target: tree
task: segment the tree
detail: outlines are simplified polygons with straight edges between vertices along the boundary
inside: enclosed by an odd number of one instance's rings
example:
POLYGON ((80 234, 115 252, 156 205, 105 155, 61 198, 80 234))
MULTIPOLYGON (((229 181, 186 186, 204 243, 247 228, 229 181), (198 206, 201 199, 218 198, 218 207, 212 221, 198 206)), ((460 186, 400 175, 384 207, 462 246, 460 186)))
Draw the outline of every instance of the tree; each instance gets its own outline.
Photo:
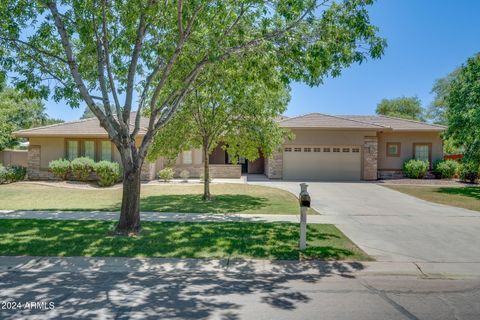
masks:
MULTIPOLYGON (((95 115, 89 107, 87 107, 89 106, 85 107, 84 111, 80 119, 84 119, 93 118, 95 117, 95 115)), ((99 104, 98 103, 98 108, 104 112, 105 112, 103 105, 99 104)), ((115 110, 112 110, 112 113, 115 114, 115 110)))
POLYGON ((175 117, 169 124, 156 135, 149 154, 150 159, 155 159, 159 156, 165 156, 169 159, 175 159, 181 150, 190 150, 193 147, 201 147, 203 151, 204 169, 204 189, 203 200, 211 200, 210 189, 209 157, 213 150, 221 143, 234 164, 240 155, 250 161, 258 159, 261 155, 268 156, 283 142, 287 135, 287 130, 280 128, 275 120, 279 116, 285 111, 289 98, 288 89, 274 65, 269 64, 270 59, 264 55, 248 59, 244 61, 237 59, 228 63, 221 63, 213 67, 208 67, 199 79, 200 85, 196 86, 192 95, 186 97, 175 117))
POLYGON ((421 121, 425 121, 424 114, 424 110, 421 105, 421 102, 418 97, 399 97, 401 98, 388 99, 384 99, 377 105, 376 112, 377 114, 382 115, 395 117, 414 120, 421 121))
POLYGON ((17 145, 18 141, 11 133, 17 130, 25 129, 37 126, 47 125, 52 123, 53 119, 49 119, 45 111, 44 105, 37 99, 31 99, 24 94, 12 88, 6 88, 2 91, 0 91, 0 150, 7 148, 11 148, 17 145))
POLYGON ((326 76, 338 76, 342 68, 371 57, 378 58, 384 53, 385 40, 377 36, 377 29, 370 24, 367 8, 374 0, 317 1, 313 0, 227 0, 223 1, 195 0, 159 1, 155 0, 93 1, 62 1, 60 6, 55 0, 32 1, 3 0, 0 5, 0 74, 7 71, 16 75, 13 81, 17 86, 45 98, 52 94, 54 99, 65 99, 75 108, 82 99, 98 119, 121 155, 123 170, 123 191, 120 218, 116 228, 116 234, 138 233, 141 229, 139 212, 140 172, 149 148, 156 133, 169 122, 183 100, 192 93, 192 89, 204 68, 237 57, 246 57, 259 52, 268 53, 281 72, 284 80, 303 81, 310 85, 319 85, 326 76), (142 114, 148 115, 149 123, 140 145, 136 144, 142 114), (132 126, 129 121, 134 107, 137 111, 132 126), (99 102, 104 106, 104 111, 99 108, 99 102), (21 30, 28 30, 27 36, 21 30))
POLYGON ((480 68, 480 53, 470 58, 466 62, 459 70, 457 75, 451 83, 448 94, 445 99, 447 110, 446 114, 448 122, 448 128, 446 136, 454 141, 455 145, 464 148, 464 155, 466 160, 480 164, 480 68))
POLYGON ((448 95, 450 90, 451 84, 457 77, 460 69, 458 68, 452 72, 445 77, 436 80, 431 91, 435 96, 433 101, 429 107, 427 113, 427 117, 432 120, 435 124, 447 125, 446 110, 447 110, 446 99, 448 95))

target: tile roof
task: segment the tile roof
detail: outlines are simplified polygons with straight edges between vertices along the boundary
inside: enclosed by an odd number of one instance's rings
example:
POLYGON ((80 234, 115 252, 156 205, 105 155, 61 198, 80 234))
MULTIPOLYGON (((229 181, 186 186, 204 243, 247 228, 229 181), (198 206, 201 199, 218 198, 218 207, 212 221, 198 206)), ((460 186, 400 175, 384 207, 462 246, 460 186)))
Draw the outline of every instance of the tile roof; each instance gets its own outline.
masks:
POLYGON ((279 126, 287 128, 314 128, 337 129, 381 129, 385 128, 384 126, 371 123, 348 118, 340 116, 335 116, 327 115, 319 113, 311 113, 303 115, 286 119, 279 121, 279 126))
MULTIPOLYGON (((69 136, 76 137, 80 136, 101 137, 108 137, 108 135, 104 128, 101 127, 99 121, 96 117, 76 121, 60 123, 46 126, 21 130, 14 132, 14 135, 18 137, 52 137, 59 136, 57 137, 69 136)), ((148 118, 142 117, 140 125, 139 135, 145 134, 148 123, 148 118)), ((135 113, 130 118, 130 127, 133 128, 135 120, 135 113)))
POLYGON ((379 115, 374 116, 354 115, 344 115, 343 117, 354 120, 366 122, 390 128, 395 131, 443 131, 447 128, 445 126, 418 121, 387 116, 379 115))
MULTIPOLYGON (((412 120, 402 119, 384 116, 371 116, 353 115, 335 116, 318 113, 310 113, 304 115, 288 118, 283 116, 278 118, 278 122, 281 127, 288 128, 312 128, 335 129, 350 129, 355 130, 359 129, 374 130, 413 131, 444 131, 447 127, 412 120)), ((20 137, 61 137, 66 136, 77 137, 81 136, 100 137, 108 137, 107 132, 101 127, 97 118, 89 118, 87 119, 22 130, 14 132, 15 136, 20 137)), ((142 117, 139 134, 140 136, 145 134, 148 123, 148 118, 142 117)), ((134 128, 135 114, 131 115, 131 127, 134 128)))

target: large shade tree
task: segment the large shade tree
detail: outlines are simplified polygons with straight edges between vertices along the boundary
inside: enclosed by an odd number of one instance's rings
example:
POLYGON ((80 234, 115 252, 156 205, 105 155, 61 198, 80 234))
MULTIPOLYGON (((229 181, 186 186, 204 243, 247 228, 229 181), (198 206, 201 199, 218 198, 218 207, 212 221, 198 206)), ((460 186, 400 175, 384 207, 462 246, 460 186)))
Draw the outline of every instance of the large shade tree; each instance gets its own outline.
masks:
POLYGON ((14 147, 18 144, 18 140, 13 134, 14 131, 61 122, 63 121, 59 120, 49 118, 46 112, 44 104, 39 100, 35 98, 32 98, 21 92, 12 88, 5 87, 4 89, 0 91, 0 150, 14 147))
POLYGON ((13 82, 19 87, 37 92, 44 98, 65 99, 72 106, 78 106, 81 100, 90 108, 120 153, 123 167, 123 194, 120 218, 116 230, 118 234, 135 233, 140 230, 139 201, 141 168, 156 132, 168 123, 185 97, 190 94, 197 78, 206 66, 259 52, 267 52, 282 73, 283 78, 318 85, 326 76, 339 74, 342 68, 370 57, 377 58, 383 54, 385 41, 377 36, 377 29, 370 24, 367 6, 372 4, 373 0, 318 1, 314 0, 176 0, 88 0, 84 1, 68 0, 59 1, 47 0, 30 1, 4 0, 0 3, 0 64, 2 71, 14 75, 13 82), (148 114, 149 122, 140 145, 136 144, 141 114, 148 114), (138 111, 132 120, 132 111, 138 111))
POLYGON ((244 59, 237 59, 212 66, 208 66, 198 80, 199 84, 190 95, 185 98, 177 113, 167 126, 159 131, 155 138, 148 156, 153 160, 159 156, 163 156, 170 160, 176 159, 180 151, 188 150, 194 147, 202 149, 204 165, 203 177, 204 189, 203 200, 211 200, 209 161, 210 154, 220 145, 226 150, 232 163, 237 163, 240 156, 250 161, 256 160, 262 155, 268 157, 284 140, 288 134, 287 130, 279 127, 276 120, 286 109, 289 98, 288 86, 282 81, 281 76, 276 67, 265 54, 244 59))
POLYGON ((377 105, 376 112, 377 114, 382 115, 395 117, 413 120, 421 121, 425 121, 425 116, 424 118, 425 110, 421 107, 421 102, 419 98, 414 96, 415 97, 402 97, 391 99, 384 99, 377 105))
POLYGON ((447 110, 446 115, 448 123, 447 137, 453 140, 456 146, 463 147, 466 161, 480 164, 480 53, 469 59, 459 70, 455 78, 451 83, 448 94, 445 99, 447 110))

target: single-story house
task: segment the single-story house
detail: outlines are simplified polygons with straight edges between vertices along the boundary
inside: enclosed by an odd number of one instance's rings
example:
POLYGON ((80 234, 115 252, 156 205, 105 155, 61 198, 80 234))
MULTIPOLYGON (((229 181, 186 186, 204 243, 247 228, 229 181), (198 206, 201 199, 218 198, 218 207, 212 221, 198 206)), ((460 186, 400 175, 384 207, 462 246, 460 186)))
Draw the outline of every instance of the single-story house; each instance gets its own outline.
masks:
MULTIPOLYGON (((238 165, 231 164, 225 151, 220 147, 214 150, 210 158, 212 177, 238 177, 243 173, 264 174, 271 179, 344 181, 365 180, 375 180, 379 178, 394 178, 402 175, 402 166, 405 161, 412 158, 427 160, 431 163, 443 158, 443 146, 441 133, 445 130, 444 126, 384 116, 335 116, 315 113, 288 118, 283 117, 278 120, 280 126, 292 130, 295 139, 285 141, 282 147, 270 157, 249 162, 241 157, 238 165)), ((81 156, 87 156, 97 161, 102 160, 120 161, 119 153, 109 140, 106 132, 95 118, 76 121, 17 131, 14 135, 29 139, 28 160, 28 179, 49 179, 54 177, 48 170, 49 161, 61 158, 72 159, 81 156)), ((177 174, 184 170, 189 170, 191 178, 201 176, 203 169, 203 158, 201 149, 194 149, 180 153, 174 167, 177 174)), ((152 163, 145 163, 142 169, 142 179, 147 180, 155 179, 158 171, 164 167, 164 160, 160 158, 152 163)), ((143 119, 138 139, 140 143, 145 130, 147 119, 143 119)))

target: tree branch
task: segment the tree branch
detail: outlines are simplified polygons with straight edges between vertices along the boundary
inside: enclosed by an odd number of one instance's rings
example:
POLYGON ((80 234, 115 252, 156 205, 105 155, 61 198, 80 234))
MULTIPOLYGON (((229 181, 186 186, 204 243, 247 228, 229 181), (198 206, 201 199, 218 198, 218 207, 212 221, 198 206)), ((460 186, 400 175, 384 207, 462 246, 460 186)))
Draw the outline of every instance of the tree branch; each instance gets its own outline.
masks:
POLYGON ((114 129, 112 125, 108 120, 102 110, 96 105, 88 91, 82 78, 79 72, 77 63, 73 53, 72 47, 64 24, 61 18, 56 5, 55 1, 47 1, 46 3, 54 19, 55 25, 60 36, 62 45, 67 59, 67 63, 71 74, 77 87, 79 90, 80 94, 89 107, 99 120, 101 125, 105 128, 114 142, 118 144, 120 143, 119 133, 114 129))

